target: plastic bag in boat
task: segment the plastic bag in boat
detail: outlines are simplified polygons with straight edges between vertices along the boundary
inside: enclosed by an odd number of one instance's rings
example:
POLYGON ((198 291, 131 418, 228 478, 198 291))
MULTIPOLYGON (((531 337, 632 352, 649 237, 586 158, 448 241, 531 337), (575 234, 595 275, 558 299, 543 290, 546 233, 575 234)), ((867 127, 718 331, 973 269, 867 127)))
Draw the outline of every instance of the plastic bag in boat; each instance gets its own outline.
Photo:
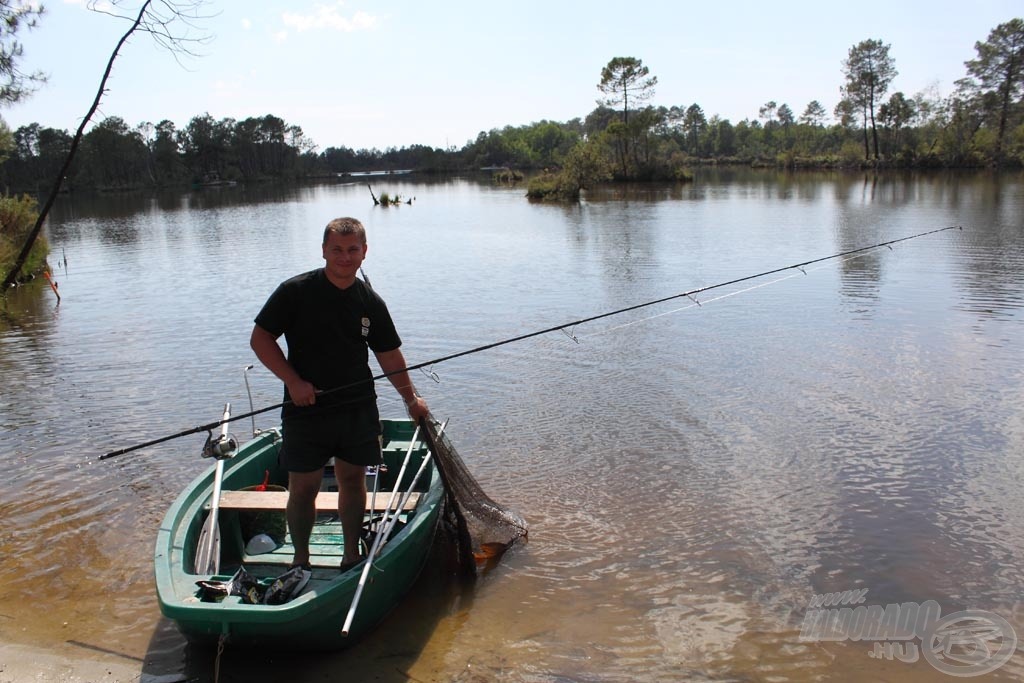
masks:
POLYGON ((312 572, 304 569, 300 566, 295 566, 276 578, 267 589, 263 598, 263 603, 269 605, 278 605, 287 602, 299 594, 309 581, 312 572))
POLYGON ((262 604, 265 594, 266 588, 260 584, 258 580, 247 572, 244 567, 240 567, 238 571, 232 578, 231 583, 230 594, 233 595, 241 596, 243 603, 250 604, 262 604))
POLYGON ((228 595, 241 596, 243 603, 254 604, 260 604, 263 600, 266 590, 257 579, 247 572, 244 567, 240 567, 232 577, 226 581, 200 580, 196 582, 200 589, 200 599, 207 602, 219 600, 228 595))

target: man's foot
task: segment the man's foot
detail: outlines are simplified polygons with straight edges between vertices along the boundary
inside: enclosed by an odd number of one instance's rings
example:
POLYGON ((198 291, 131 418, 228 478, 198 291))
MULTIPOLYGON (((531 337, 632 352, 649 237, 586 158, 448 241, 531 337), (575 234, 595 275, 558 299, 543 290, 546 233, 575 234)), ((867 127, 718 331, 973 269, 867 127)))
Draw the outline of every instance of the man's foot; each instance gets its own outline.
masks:
POLYGON ((311 563, 308 561, 304 562, 294 562, 289 566, 289 570, 299 567, 307 571, 312 571, 311 563))
POLYGON ((366 560, 366 557, 360 557, 355 560, 351 561, 342 561, 340 565, 340 569, 342 573, 346 572, 354 568, 362 563, 366 560))

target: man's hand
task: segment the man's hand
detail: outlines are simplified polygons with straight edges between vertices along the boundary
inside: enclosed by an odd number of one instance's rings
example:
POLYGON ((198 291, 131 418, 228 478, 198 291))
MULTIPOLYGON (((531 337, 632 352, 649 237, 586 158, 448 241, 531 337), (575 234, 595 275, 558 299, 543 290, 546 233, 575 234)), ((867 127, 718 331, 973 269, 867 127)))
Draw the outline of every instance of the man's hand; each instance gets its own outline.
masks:
POLYGON ((314 405, 316 401, 316 394, 318 391, 314 385, 305 380, 298 378, 286 384, 290 398, 295 406, 306 407, 314 405))
POLYGON ((302 407, 312 406, 315 402, 318 390, 312 384, 300 377, 287 360, 280 346, 277 341, 277 337, 255 324, 250 341, 251 347, 262 364, 266 367, 286 385, 291 400, 294 405, 302 407))
POLYGON ((416 396, 411 401, 406 403, 408 413, 413 420, 417 422, 421 419, 425 419, 429 416, 430 412, 426 402, 422 397, 416 396))

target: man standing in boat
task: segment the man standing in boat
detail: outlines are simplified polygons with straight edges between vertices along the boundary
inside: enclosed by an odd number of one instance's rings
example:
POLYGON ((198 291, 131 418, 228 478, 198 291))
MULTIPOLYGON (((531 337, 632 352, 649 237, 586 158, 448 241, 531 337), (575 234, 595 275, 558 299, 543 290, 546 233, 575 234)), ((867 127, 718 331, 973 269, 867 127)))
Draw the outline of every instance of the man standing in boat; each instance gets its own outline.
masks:
POLYGON ((361 562, 359 539, 366 502, 365 467, 381 462, 380 425, 372 374, 368 364, 368 349, 373 351, 381 368, 406 403, 409 415, 415 420, 429 416, 427 404, 417 394, 407 372, 401 344, 385 302, 356 275, 367 253, 366 231, 359 220, 340 217, 328 223, 323 236, 322 251, 326 266, 286 280, 276 289, 257 316, 250 343, 259 360, 285 384, 282 418, 283 443, 280 462, 289 472, 289 494, 286 515, 294 549, 293 566, 309 567, 309 541, 316 515, 315 502, 326 463, 333 457, 339 492, 339 511, 345 543, 342 571, 361 562), (287 358, 277 340, 283 333, 288 347, 287 358))

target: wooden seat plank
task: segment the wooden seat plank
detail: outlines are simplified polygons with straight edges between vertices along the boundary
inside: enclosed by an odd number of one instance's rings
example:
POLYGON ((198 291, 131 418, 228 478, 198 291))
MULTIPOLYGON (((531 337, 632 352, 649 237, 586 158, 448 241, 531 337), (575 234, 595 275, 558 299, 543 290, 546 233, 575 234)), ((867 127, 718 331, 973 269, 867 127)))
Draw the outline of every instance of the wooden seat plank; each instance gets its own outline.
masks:
MULTIPOLYGON (((223 510, 285 511, 288 497, 288 491, 255 491, 225 490, 221 493, 219 506, 223 510)), ((325 491, 318 494, 316 500, 316 511, 320 513, 337 511, 338 493, 325 491)), ((378 492, 376 496, 374 511, 383 511, 391 501, 391 492, 382 493, 378 492)), ((421 494, 413 491, 409 496, 403 510, 410 511, 414 509, 421 494)), ((366 511, 371 511, 372 494, 367 493, 366 511)), ((399 492, 395 496, 397 504, 403 494, 399 492)))

